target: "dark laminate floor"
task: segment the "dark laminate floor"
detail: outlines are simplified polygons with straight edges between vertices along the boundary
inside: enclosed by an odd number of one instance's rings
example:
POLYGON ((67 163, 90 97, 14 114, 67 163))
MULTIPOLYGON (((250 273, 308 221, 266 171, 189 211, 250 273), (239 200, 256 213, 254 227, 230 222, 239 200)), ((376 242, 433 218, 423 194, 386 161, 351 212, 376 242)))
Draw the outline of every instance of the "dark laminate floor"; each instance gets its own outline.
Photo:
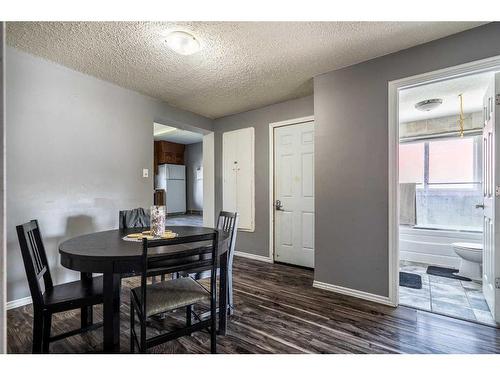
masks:
POLYGON ((203 216, 201 215, 187 214, 183 215, 167 215, 166 221, 166 225, 171 225, 175 226, 176 225, 180 226, 184 225, 199 226, 203 226, 203 216))
MULTIPOLYGON (((234 285, 236 312, 230 319, 227 336, 218 338, 218 353, 500 353, 500 330, 489 327, 403 307, 395 309, 317 289, 312 287, 313 275, 310 271, 284 265, 270 264, 236 257, 234 267, 234 285)), ((13 354, 30 352, 32 316, 31 305, 8 311, 8 351, 13 354)), ((102 329, 51 344, 51 351, 61 353, 95 352, 100 350, 102 329)), ((170 353, 209 353, 209 335, 201 332, 155 348, 155 352, 170 353)), ((123 353, 128 351, 129 328, 128 319, 128 287, 138 281, 129 279, 123 289, 121 317, 121 346, 123 353)), ((60 333, 62 329, 76 328, 79 323, 79 311, 56 314, 54 320, 55 333, 60 333)), ((96 311, 96 319, 100 321, 101 311, 99 307, 96 311)), ((171 319, 173 325, 177 320, 171 319)))

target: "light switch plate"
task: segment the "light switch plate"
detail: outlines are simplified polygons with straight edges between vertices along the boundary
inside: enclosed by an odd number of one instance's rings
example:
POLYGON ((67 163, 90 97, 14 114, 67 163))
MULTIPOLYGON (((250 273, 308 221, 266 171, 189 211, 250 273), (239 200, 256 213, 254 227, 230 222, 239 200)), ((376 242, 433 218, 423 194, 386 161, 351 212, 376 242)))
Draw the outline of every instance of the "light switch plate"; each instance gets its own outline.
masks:
POLYGON ((147 169, 143 169, 143 174, 142 172, 143 178, 148 178, 149 176, 149 170, 147 169))

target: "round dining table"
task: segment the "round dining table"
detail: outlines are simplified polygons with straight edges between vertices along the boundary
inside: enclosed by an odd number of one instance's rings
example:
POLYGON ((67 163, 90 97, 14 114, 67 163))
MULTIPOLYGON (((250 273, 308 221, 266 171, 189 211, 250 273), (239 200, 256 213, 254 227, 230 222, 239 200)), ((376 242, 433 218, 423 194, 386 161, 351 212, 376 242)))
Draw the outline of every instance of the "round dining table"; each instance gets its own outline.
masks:
MULTIPOLYGON (((120 304, 121 278, 141 272, 142 241, 132 241, 126 238, 128 234, 141 232, 150 228, 129 228, 104 231, 83 235, 66 240, 60 244, 59 249, 62 267, 81 272, 82 281, 92 277, 93 272, 103 274, 103 352, 120 352, 120 304)), ((165 228, 177 234, 176 239, 181 238, 188 240, 195 240, 197 236, 201 236, 218 231, 218 252, 220 273, 219 292, 219 322, 218 333, 224 335, 226 331, 228 302, 227 297, 228 292, 227 279, 227 259, 230 237, 228 232, 211 228, 188 226, 171 226, 165 228)), ((172 254, 171 262, 182 261, 181 253, 187 251, 194 246, 192 243, 179 245, 162 247, 162 254, 172 254)), ((82 328, 88 327, 93 324, 92 307, 81 309, 81 322, 82 328)))

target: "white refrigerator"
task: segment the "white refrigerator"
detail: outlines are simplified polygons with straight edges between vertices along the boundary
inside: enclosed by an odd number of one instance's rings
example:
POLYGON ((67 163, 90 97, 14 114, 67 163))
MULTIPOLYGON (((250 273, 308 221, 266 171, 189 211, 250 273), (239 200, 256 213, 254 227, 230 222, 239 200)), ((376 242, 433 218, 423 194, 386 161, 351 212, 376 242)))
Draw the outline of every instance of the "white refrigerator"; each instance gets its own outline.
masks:
POLYGON ((167 213, 186 213, 186 192, 185 165, 164 164, 158 165, 158 173, 156 177, 156 189, 164 189, 166 193, 166 205, 167 213))

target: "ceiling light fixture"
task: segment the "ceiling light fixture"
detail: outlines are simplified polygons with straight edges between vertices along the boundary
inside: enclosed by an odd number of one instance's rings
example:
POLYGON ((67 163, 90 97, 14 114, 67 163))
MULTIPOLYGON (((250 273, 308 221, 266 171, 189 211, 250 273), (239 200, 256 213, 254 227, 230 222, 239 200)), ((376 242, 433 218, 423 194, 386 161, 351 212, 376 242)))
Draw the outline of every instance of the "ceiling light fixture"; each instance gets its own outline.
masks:
POLYGON ((425 111, 430 111, 436 108, 440 105, 442 104, 443 100, 438 98, 434 99, 429 99, 421 101, 415 104, 415 108, 418 110, 425 111))
POLYGON ((195 53, 199 51, 201 47, 199 41, 192 35, 187 32, 181 31, 175 31, 167 35, 166 40, 167 45, 173 50, 179 54, 184 55, 190 55, 195 53))

